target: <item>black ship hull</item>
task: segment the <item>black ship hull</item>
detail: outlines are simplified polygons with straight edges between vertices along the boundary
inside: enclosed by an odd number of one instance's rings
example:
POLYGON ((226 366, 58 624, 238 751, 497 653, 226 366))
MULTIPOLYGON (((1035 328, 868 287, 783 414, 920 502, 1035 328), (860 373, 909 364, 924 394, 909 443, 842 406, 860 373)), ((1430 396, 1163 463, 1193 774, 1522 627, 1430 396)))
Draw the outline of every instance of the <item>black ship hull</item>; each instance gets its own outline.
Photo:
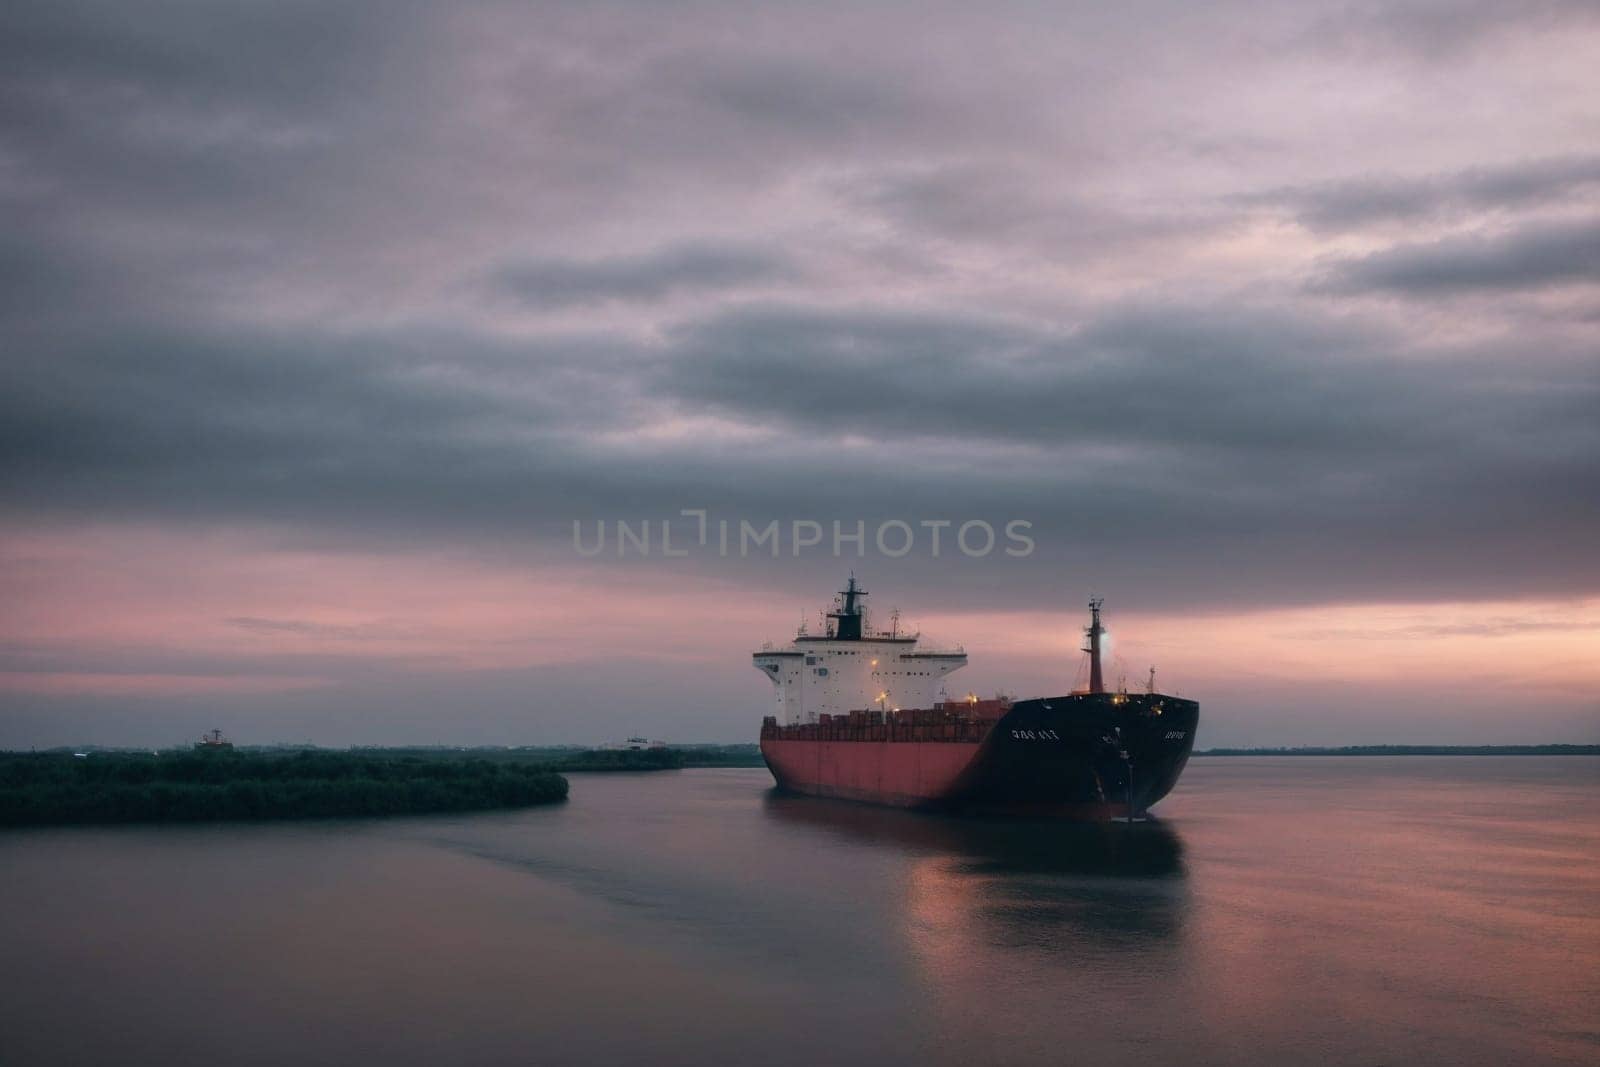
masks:
POLYGON ((1140 817, 1174 788, 1192 752, 1199 713, 1198 702, 1159 694, 1110 694, 1102 693, 1040 698, 1018 702, 995 724, 950 792, 929 806, 985 813, 1028 814, 1087 819, 1140 817))

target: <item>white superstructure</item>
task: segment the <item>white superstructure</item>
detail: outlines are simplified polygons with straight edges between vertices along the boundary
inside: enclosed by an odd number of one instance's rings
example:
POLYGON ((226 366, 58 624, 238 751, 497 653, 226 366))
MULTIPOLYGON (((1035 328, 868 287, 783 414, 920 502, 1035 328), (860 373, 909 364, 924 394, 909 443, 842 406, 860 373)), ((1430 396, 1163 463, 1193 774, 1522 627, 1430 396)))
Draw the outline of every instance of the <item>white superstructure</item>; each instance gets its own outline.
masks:
POLYGON ((789 645, 781 649, 768 646, 753 654, 753 664, 773 682, 776 692, 776 717, 779 724, 814 723, 821 714, 839 715, 858 710, 894 710, 904 708, 931 708, 940 698, 943 677, 966 665, 967 658, 963 650, 932 650, 919 646, 919 634, 899 635, 897 628, 887 633, 867 632, 860 598, 866 595, 852 576, 821 635, 808 635, 804 628, 789 645))

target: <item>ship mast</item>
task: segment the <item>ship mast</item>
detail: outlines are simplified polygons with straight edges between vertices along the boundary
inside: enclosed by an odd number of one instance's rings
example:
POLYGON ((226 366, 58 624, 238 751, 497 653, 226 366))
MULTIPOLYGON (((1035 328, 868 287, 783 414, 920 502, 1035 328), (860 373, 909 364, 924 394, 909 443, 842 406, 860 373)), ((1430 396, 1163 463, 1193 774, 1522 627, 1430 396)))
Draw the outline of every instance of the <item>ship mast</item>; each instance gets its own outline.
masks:
POLYGON ((1101 639, 1106 632, 1101 623, 1100 613, 1104 598, 1094 597, 1090 599, 1091 617, 1091 624, 1085 631, 1087 643, 1082 650, 1090 655, 1090 667, 1089 694, 1100 694, 1105 692, 1102 670, 1101 650, 1102 646, 1101 639))
POLYGON ((828 617, 836 621, 836 631, 833 636, 839 640, 860 640, 862 636, 862 609, 858 599, 867 595, 867 591, 858 587, 852 572, 845 590, 839 592, 843 600, 841 611, 828 613, 828 617))

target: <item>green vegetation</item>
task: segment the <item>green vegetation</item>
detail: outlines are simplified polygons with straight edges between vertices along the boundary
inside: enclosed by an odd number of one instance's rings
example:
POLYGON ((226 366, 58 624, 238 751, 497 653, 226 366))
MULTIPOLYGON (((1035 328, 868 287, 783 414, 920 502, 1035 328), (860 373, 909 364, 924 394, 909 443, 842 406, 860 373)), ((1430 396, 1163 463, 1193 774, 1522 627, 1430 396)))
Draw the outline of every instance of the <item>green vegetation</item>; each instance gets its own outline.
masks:
POLYGON ((625 750, 607 749, 585 750, 563 753, 555 757, 548 765, 563 772, 622 771, 638 771, 714 767, 764 767, 758 745, 719 746, 711 745, 625 750))
POLYGON ((558 771, 569 772, 645 771, 679 769, 685 765, 683 752, 670 748, 646 749, 605 749, 583 750, 560 757, 545 765, 558 771))
POLYGON ((519 807, 565 800, 569 783, 545 764, 498 762, 461 757, 423 758, 366 752, 301 751, 296 753, 227 751, 150 754, 98 752, 80 758, 68 753, 0 753, 0 826, 75 823, 315 818, 414 814, 519 807))
POLYGON ((1442 746, 1432 745, 1384 745, 1325 747, 1267 748, 1218 748, 1194 751, 1195 756, 1356 756, 1435 755, 1600 755, 1600 745, 1541 744, 1537 745, 1442 746))
POLYGON ((765 764, 755 743, 737 744, 695 744, 669 747, 665 749, 593 749, 576 746, 541 746, 460 748, 442 747, 368 748, 353 751, 392 757, 401 756, 424 759, 456 759, 467 757, 499 763, 538 763, 557 771, 642 771, 687 768, 725 767, 761 767, 765 764))
POLYGON ((699 745, 686 747, 680 750, 684 753, 686 767, 765 767, 765 762, 756 743, 725 745, 699 745))

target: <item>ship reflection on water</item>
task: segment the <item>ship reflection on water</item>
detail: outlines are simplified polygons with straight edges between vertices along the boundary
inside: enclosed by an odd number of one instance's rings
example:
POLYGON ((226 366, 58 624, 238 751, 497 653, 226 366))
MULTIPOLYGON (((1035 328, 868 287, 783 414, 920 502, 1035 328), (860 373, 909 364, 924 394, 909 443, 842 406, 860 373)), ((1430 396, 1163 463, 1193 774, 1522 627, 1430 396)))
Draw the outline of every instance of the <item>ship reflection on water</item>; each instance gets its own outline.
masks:
MULTIPOLYGON (((773 793, 766 798, 765 814, 772 819, 817 830, 835 841, 898 854, 903 874, 883 909, 896 925, 918 1016, 928 1020, 927 1047, 932 1058, 948 1062, 991 1062, 999 1040, 1017 1062, 1059 1062, 1062 1035, 1069 1032, 1076 1048, 1101 1062, 1120 1062, 1128 1032, 1123 1012, 1106 1013, 1105 1005, 1146 1003, 1158 986, 1171 990, 1193 971, 1189 958, 1190 887, 1182 837, 1165 823, 1085 823, 963 819, 773 793)), ((1182 1043, 1180 1019, 1159 1015, 1138 1024, 1145 1037, 1182 1043)))
POLYGON ((764 801, 767 816, 785 823, 809 827, 846 840, 900 850, 908 859, 908 912, 924 934, 940 930, 953 937, 985 936, 996 943, 1045 947, 1083 941, 1120 942, 1128 938, 1171 938, 1180 932, 1187 901, 1183 843, 1176 830, 1156 820, 1133 824, 987 820, 918 813, 852 803, 786 795, 773 790, 764 801))

